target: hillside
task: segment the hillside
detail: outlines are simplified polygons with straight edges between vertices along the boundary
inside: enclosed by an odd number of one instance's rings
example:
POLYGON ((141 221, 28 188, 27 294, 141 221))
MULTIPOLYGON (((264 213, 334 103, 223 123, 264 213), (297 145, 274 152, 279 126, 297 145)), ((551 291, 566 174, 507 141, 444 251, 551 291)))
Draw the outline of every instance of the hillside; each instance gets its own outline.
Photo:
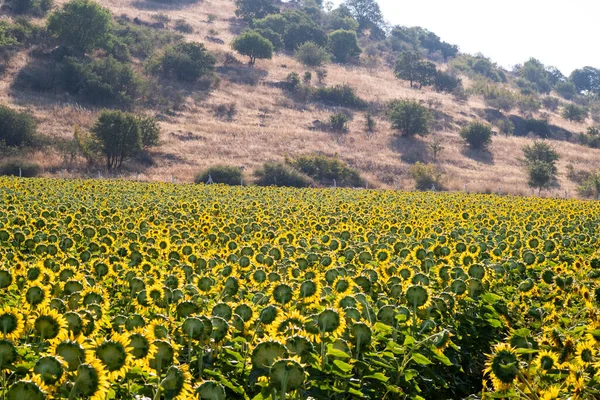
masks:
MULTIPOLYGON (((173 30, 174 21, 184 19, 193 29, 193 33, 184 34, 185 40, 204 43, 217 59, 218 86, 210 91, 186 90, 185 85, 176 85, 180 98, 179 105, 168 107, 140 107, 135 111, 158 117, 161 129, 160 145, 150 151, 152 165, 132 164, 118 173, 127 178, 138 176, 140 180, 191 182, 200 170, 216 164, 230 164, 244 168, 246 180, 251 180, 253 171, 267 161, 283 161, 286 156, 314 153, 336 156, 361 172, 373 188, 414 189, 414 182, 409 173, 410 166, 418 161, 434 163, 427 144, 440 140, 445 149, 434 160, 443 173, 443 187, 451 190, 489 191, 529 195, 526 172, 522 166, 522 146, 533 142, 533 137, 495 135, 489 154, 467 149, 458 133, 461 127, 473 120, 481 119, 488 107, 481 95, 473 93, 464 101, 457 101, 454 95, 436 92, 429 87, 411 89, 409 83, 395 78, 392 67, 383 57, 362 55, 361 62, 349 65, 327 63, 326 85, 348 84, 356 89, 357 94, 376 108, 377 132, 370 138, 364 133, 365 112, 353 110, 348 135, 343 138, 313 128, 315 121, 325 121, 337 109, 310 102, 297 102, 276 84, 295 71, 301 76, 310 69, 302 65, 290 54, 278 51, 271 60, 259 60, 251 73, 261 75, 260 81, 254 85, 239 83, 239 75, 228 72, 224 65, 229 53, 244 63, 247 59, 231 50, 231 42, 245 25, 235 17, 235 3, 231 0, 210 0, 174 6, 140 0, 101 0, 101 4, 111 10, 113 16, 125 16, 151 22, 156 14, 167 14, 171 21, 164 30, 173 30), (421 100, 436 114, 435 133, 424 137, 406 138, 396 136, 383 110, 386 102, 405 98, 421 100), (231 121, 215 116, 216 106, 233 104, 237 111, 231 121), (225 44, 209 42, 207 36, 220 38, 225 44)), ((60 93, 43 93, 15 89, 13 83, 22 68, 35 61, 35 47, 18 50, 8 61, 0 83, 0 96, 2 103, 31 112, 38 122, 38 130, 54 139, 72 139, 75 125, 89 130, 102 108, 81 103, 71 95, 60 93)), ((544 194, 556 196, 575 195, 577 185, 568 178, 568 165, 587 171, 600 169, 600 150, 581 145, 574 140, 548 139, 561 156, 558 165, 558 185, 544 194)), ((106 175, 105 171, 88 167, 80 155, 66 162, 55 147, 47 146, 20 156, 43 166, 45 176, 60 176, 65 169, 67 177, 106 175)), ((593 125, 591 117, 582 122, 572 122, 562 118, 560 109, 553 111, 543 109, 532 113, 536 117, 543 113, 551 126, 569 132, 568 137, 574 137, 593 125)), ((467 91, 476 84, 471 77, 465 75, 461 77, 467 91)), ((144 71, 143 63, 134 61, 134 69, 144 71)), ((507 114, 522 118, 515 108, 507 114)), ((43 25, 44 19, 33 18, 34 24, 43 25)), ((442 62, 436 62, 440 70, 449 67, 442 62)), ((58 0, 55 8, 65 2, 58 0)))

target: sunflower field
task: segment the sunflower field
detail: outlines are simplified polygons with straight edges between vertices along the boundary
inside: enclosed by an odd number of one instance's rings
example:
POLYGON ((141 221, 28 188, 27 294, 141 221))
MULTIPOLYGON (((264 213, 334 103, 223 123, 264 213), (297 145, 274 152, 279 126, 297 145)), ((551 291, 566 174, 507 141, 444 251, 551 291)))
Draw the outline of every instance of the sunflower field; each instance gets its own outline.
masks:
POLYGON ((75 399, 442 399, 515 398, 536 400, 600 398, 600 245, 600 210, 596 202, 478 195, 332 189, 328 190, 186 185, 101 180, 97 181, 0 178, 0 400, 75 399))

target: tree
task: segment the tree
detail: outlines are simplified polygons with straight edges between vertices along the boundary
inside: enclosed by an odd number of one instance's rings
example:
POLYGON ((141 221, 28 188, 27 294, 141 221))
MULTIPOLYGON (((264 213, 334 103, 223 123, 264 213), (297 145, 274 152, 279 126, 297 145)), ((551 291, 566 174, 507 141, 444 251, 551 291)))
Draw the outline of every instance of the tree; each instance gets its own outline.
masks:
POLYGON ((471 148, 479 150, 487 150, 492 141, 492 132, 491 128, 487 125, 483 123, 475 121, 476 122, 472 122, 460 131, 460 135, 468 144, 471 148))
POLYGON ((119 111, 104 111, 100 116, 94 125, 91 130, 95 137, 101 143, 101 150, 106 160, 107 169, 120 168, 125 159, 136 155, 142 150, 142 139, 140 129, 137 118, 132 114, 126 113, 119 111))
POLYGON ((535 89, 539 92, 544 93, 548 93, 551 88, 548 77, 548 73, 543 63, 533 57, 523 64, 520 70, 520 74, 523 78, 532 83, 535 89))
POLYGON ((168 48, 163 54, 156 65, 151 68, 155 71, 159 71, 166 76, 173 76, 178 80, 188 82, 193 82, 213 72, 215 68, 216 60, 214 56, 207 50, 203 44, 192 42, 182 42, 168 48))
POLYGON ((156 119, 152 117, 143 115, 136 117, 137 121, 140 131, 141 139, 143 148, 153 147, 159 145, 160 135, 160 128, 156 119))
POLYGON ((232 45, 233 49, 241 54, 250 57, 249 65, 252 66, 255 64, 257 58, 260 59, 272 59, 274 47, 272 43, 257 32, 253 31, 246 31, 234 39, 232 45))
POLYGON ((575 85, 576 89, 580 92, 584 91, 589 92, 593 92, 600 93, 600 70, 589 66, 581 69, 577 69, 572 72, 570 76, 570 81, 575 85))
POLYGON ((535 161, 527 165, 527 169, 529 177, 528 185, 533 188, 538 188, 540 193, 543 188, 547 188, 551 186, 555 180, 555 174, 553 174, 551 165, 543 162, 535 161))
POLYGON ((576 96, 577 92, 577 89, 573 82, 569 81, 564 81, 566 82, 560 82, 556 84, 555 89, 558 94, 565 99, 569 100, 576 96))
POLYGON ((536 141, 531 145, 527 145, 523 147, 524 161, 529 177, 528 185, 533 188, 538 188, 541 193, 541 188, 546 188, 552 185, 556 180, 557 168, 555 163, 559 160, 559 156, 555 149, 551 147, 548 143, 541 141, 536 141))
POLYGON ((248 22, 257 19, 263 18, 270 14, 275 14, 279 12, 279 8, 275 4, 274 0, 234 0, 237 8, 235 12, 236 16, 243 19, 248 22))
POLYGON ((90 0, 71 0, 60 9, 52 13, 48 20, 48 31, 55 36, 64 44, 71 47, 77 51, 85 53, 104 46, 107 42, 109 37, 110 29, 111 14, 109 10, 90 0))
POLYGON ((352 59, 359 57, 362 51, 359 47, 356 32, 347 30, 337 30, 329 34, 329 48, 336 62, 345 63, 352 59))
POLYGON ((392 124, 393 129, 397 130, 404 136, 413 136, 417 134, 423 136, 429 133, 429 127, 431 116, 427 108, 422 105, 418 102, 414 100, 399 100, 392 103, 389 113, 389 118, 392 124))
POLYGON ((581 122, 585 121, 588 115, 588 110, 582 107, 575 104, 569 103, 564 105, 562 116, 566 119, 570 121, 581 122))
POLYGON ((36 133, 36 123, 30 114, 23 112, 19 112, 1 104, 0 106, 0 145, 11 147, 15 147, 28 146, 34 144, 36 133))
POLYGON ((438 92, 442 92, 451 93, 453 92, 462 86, 462 80, 454 75, 452 74, 441 71, 437 71, 433 85, 434 85, 434 89, 438 92))
POLYGON ((314 67, 318 67, 328 62, 330 58, 329 53, 322 47, 312 42, 306 42, 299 46, 295 53, 296 59, 306 66, 314 67))
POLYGON ((401 54, 396 63, 394 71, 397 78, 409 81, 412 89, 414 86, 414 82, 418 82, 420 88, 434 83, 435 77, 437 73, 435 65, 428 61, 423 61, 419 53, 412 51, 408 51, 401 54))
POLYGON ((343 4, 344 4, 358 23, 360 32, 367 29, 376 30, 381 29, 381 27, 384 23, 383 16, 379 6, 376 0, 345 0, 343 4))

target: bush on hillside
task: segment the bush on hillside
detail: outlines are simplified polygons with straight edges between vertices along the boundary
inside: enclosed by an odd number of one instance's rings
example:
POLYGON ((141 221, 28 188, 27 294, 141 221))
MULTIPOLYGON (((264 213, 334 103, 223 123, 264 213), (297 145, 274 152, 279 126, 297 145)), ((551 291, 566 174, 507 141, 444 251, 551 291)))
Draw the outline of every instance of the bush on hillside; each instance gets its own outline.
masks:
POLYGON ((14 0, 9 4, 11 4, 13 12, 17 14, 27 14, 39 17, 43 16, 52 8, 53 4, 53 0, 14 0))
POLYGON ((487 125, 483 123, 479 122, 472 122, 460 131, 460 135, 467 143, 471 148, 479 150, 487 150, 492 141, 492 132, 491 128, 487 125))
POLYGON ((271 42, 273 46, 273 51, 279 51, 284 47, 283 37, 278 33, 272 30, 267 28, 268 29, 254 29, 254 31, 271 42))
POLYGON ((328 126, 331 132, 335 133, 342 134, 348 133, 348 124, 349 118, 343 113, 337 113, 329 116, 329 122, 328 126))
POLYGON ((424 136, 429 133, 429 127, 431 120, 431 115, 427 109, 417 101, 413 100, 398 100, 391 103, 388 117, 392 124, 392 128, 398 130, 401 135, 410 137, 416 135, 424 136))
POLYGON ((320 155, 302 155, 285 161, 287 163, 316 181, 323 186, 332 186, 335 179, 336 186, 341 187, 361 187, 365 185, 365 181, 360 175, 359 171, 350 167, 345 163, 337 158, 320 155))
POLYGON ((567 103, 569 104, 565 104, 562 113, 562 117, 570 121, 579 122, 583 122, 588 116, 588 110, 585 108, 571 103, 567 103))
POLYGON ((117 105, 124 106, 130 106, 143 92, 143 81, 128 63, 122 63, 110 56, 102 59, 95 59, 89 62, 81 61, 72 57, 65 60, 62 80, 67 91, 73 94, 81 96, 84 101, 94 104, 109 106, 117 105))
POLYGON ((435 189, 440 191, 441 187, 440 183, 442 175, 440 171, 436 165, 417 162, 410 169, 410 173, 411 177, 415 180, 415 188, 422 191, 435 189))
POLYGON ((346 84, 341 85, 337 85, 329 87, 316 88, 313 95, 313 100, 323 103, 327 105, 344 107, 362 109, 366 108, 367 102, 360 98, 356 93, 355 89, 346 84))
POLYGON ((346 63, 353 59, 357 59, 360 55, 362 51, 358 44, 357 36, 355 31, 343 30, 336 30, 328 35, 329 48, 336 62, 342 63, 346 63))
POLYGON ((99 117, 91 130, 95 139, 101 146, 101 151, 105 158, 107 169, 113 169, 120 168, 126 159, 139 155, 143 146, 139 121, 135 115, 118 111, 104 111, 99 117))
POLYGON ((260 186, 278 186, 304 188, 314 186, 314 183, 311 178, 288 165, 281 163, 268 162, 263 165, 263 167, 255 171, 256 180, 256 184, 260 186))
POLYGON ((20 112, 3 105, 0 105, 0 143, 8 147, 22 147, 34 145, 36 140, 37 130, 36 122, 30 114, 25 112, 20 112))
POLYGON ((306 42, 299 46, 295 53, 295 56, 297 60, 306 66, 315 67, 321 66, 326 63, 330 61, 330 56, 328 52, 322 47, 312 42, 306 42))
POLYGON ((450 73, 447 73, 442 71, 438 71, 433 84, 434 88, 437 92, 441 92, 452 93, 458 89, 462 87, 462 80, 458 77, 450 73))
POLYGON ((215 184, 223 184, 233 186, 240 185, 242 182, 242 170, 238 167, 227 165, 215 165, 197 174, 194 180, 195 183, 207 183, 210 177, 215 184))
POLYGON ((557 110, 561 103, 559 99, 551 96, 545 96, 542 100, 542 104, 544 107, 546 109, 553 112, 557 110))
POLYGON ((193 26, 183 19, 178 19, 176 21, 174 29, 179 32, 184 33, 190 34, 194 32, 193 26))
POLYGON ((111 12, 93 0, 72 0, 62 6, 62 8, 52 13, 48 19, 48 31, 59 39, 60 42, 72 48, 77 51, 85 53, 104 46, 107 42, 109 37, 111 21, 111 12))
POLYGON ((155 73, 159 73, 166 77, 172 77, 183 82, 194 82, 203 77, 210 76, 215 69, 216 59, 201 43, 189 42, 176 44, 166 49, 160 57, 149 65, 150 70, 155 73))
POLYGON ((549 138, 552 134, 549 123, 546 119, 541 119, 529 118, 524 120, 524 129, 527 134, 532 133, 541 138, 549 138))
POLYGON ((37 164, 26 161, 17 160, 13 160, 0 164, 0 176, 12 176, 19 177, 19 176, 27 178, 40 176, 41 172, 41 167, 37 164))
POLYGON ((157 50, 169 45, 176 43, 182 40, 182 36, 167 30, 155 29, 146 26, 136 25, 123 18, 117 18, 112 28, 111 36, 110 36, 113 47, 121 45, 125 47, 131 56, 144 60, 152 56, 157 50))
POLYGON ((257 59, 271 59, 273 55, 274 47, 272 43, 255 31, 246 31, 235 38, 232 44, 233 49, 239 53, 250 58, 249 65, 253 66, 257 59))

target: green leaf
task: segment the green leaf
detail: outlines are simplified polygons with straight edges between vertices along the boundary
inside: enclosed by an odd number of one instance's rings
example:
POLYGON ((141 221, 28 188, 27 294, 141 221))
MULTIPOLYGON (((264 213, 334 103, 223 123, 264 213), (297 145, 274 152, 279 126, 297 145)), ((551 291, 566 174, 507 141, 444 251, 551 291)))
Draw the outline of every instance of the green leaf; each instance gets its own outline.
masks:
POLYGON ((343 372, 346 373, 350 373, 348 372, 352 371, 353 367, 352 365, 344 362, 340 360, 334 360, 333 363, 335 366, 343 372))
POLYGON ((432 363, 428 358, 419 353, 414 353, 412 356, 412 360, 416 362, 421 365, 428 365, 432 363))
POLYGON ((363 397, 364 397, 363 393, 353 388, 348 388, 348 393, 349 393, 362 398, 363 397))
POLYGON ((405 354, 404 353, 404 347, 401 346, 397 343, 392 341, 389 341, 386 346, 386 351, 389 351, 397 355, 405 354))
POLYGON ((516 351, 516 353, 521 354, 534 354, 538 352, 539 350, 534 349, 522 348, 517 348, 516 351))
POLYGON ((488 318, 487 321, 493 328, 498 328, 502 327, 502 322, 496 319, 488 318))
POLYGON ((327 347, 327 355, 330 356, 347 359, 350 358, 350 355, 338 349, 333 348, 333 345, 329 344, 327 347))
POLYGON ((434 352, 434 358, 435 358, 441 362, 446 366, 452 366, 453 364, 444 354, 440 354, 436 352, 434 352))
POLYGON ((412 336, 408 335, 405 337, 404 344, 406 346, 407 346, 415 343, 415 339, 412 336))
POLYGON ((386 382, 390 379, 383 374, 379 372, 374 374, 365 376, 362 378, 367 379, 374 379, 382 382, 386 382))
POLYGON ((410 381, 411 380, 419 374, 418 371, 417 371, 413 369, 409 369, 404 372, 404 377, 406 381, 410 381))

